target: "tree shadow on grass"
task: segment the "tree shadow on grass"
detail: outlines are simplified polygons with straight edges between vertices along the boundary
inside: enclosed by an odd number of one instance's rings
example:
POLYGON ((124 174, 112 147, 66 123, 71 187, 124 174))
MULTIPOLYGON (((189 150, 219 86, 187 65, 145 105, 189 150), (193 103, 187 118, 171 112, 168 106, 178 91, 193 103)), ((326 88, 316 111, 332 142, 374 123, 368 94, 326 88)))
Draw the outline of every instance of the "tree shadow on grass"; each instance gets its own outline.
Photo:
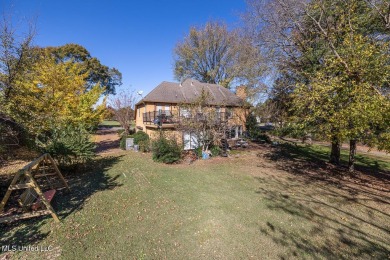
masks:
POLYGON ((120 140, 103 140, 105 141, 100 141, 98 146, 96 148, 96 153, 102 153, 107 152, 112 149, 119 149, 120 145, 120 140))
POLYGON ((341 166, 335 166, 329 163, 329 152, 323 147, 318 147, 314 148, 309 146, 292 145, 288 143, 283 143, 268 152, 264 157, 277 163, 278 168, 285 170, 293 174, 300 175, 304 175, 308 181, 317 181, 315 180, 334 182, 332 183, 340 184, 339 180, 348 180, 371 187, 378 184, 377 188, 383 190, 389 187, 390 183, 390 170, 385 167, 385 162, 367 157, 368 156, 357 155, 356 158, 355 174, 349 174, 346 167, 347 163, 345 156, 342 156, 341 166))
MULTIPOLYGON (((82 171, 77 172, 62 172, 70 187, 71 193, 63 189, 57 192, 52 204, 61 221, 76 211, 82 210, 85 203, 96 192, 115 189, 117 187, 121 186, 117 181, 119 175, 111 176, 107 174, 107 170, 119 161, 122 156, 114 157, 102 157, 95 160, 89 164, 90 166, 82 171)), ((55 223, 49 214, 48 216, 17 221, 9 224, 0 224, 1 235, 0 238, 0 245, 14 245, 25 246, 34 244, 44 239, 49 235, 50 231, 45 232, 41 230, 43 225, 55 223)), ((4 194, 0 194, 1 198, 4 194)), ((0 247, 0 253, 2 252, 0 247)))
POLYGON ((255 192, 265 199, 268 208, 287 219, 291 220, 290 226, 274 220, 270 220, 260 226, 260 232, 272 238, 275 243, 287 249, 285 254, 280 255, 281 260, 299 256, 304 258, 309 255, 315 258, 348 259, 354 258, 363 259, 386 259, 390 257, 390 201, 388 171, 373 164, 370 159, 366 162, 362 159, 356 175, 348 175, 343 168, 332 166, 326 162, 326 153, 305 147, 296 147, 284 144, 268 152, 265 157, 276 162, 277 166, 285 175, 270 175, 263 178, 257 177, 261 187, 255 192), (371 175, 370 170, 376 171, 378 175, 371 175))
POLYGON ((99 153, 103 153, 107 152, 112 149, 119 149, 120 143, 120 139, 118 133, 117 135, 117 130, 107 129, 100 129, 95 133, 96 137, 100 135, 105 137, 110 136, 104 140, 99 140, 96 144, 96 152, 99 153))
POLYGON ((314 258, 341 259, 388 259, 390 250, 389 239, 390 235, 389 216, 386 212, 381 210, 373 212, 374 207, 370 206, 366 207, 364 200, 355 206, 355 199, 336 189, 322 188, 316 185, 315 189, 306 185, 298 185, 292 188, 292 181, 282 180, 270 176, 263 179, 258 179, 262 186, 256 191, 266 202, 268 209, 275 211, 285 220, 289 220, 292 222, 283 224, 276 220, 270 220, 260 225, 260 232, 265 235, 270 236, 274 242, 285 249, 285 254, 280 255, 281 259, 287 259, 298 256, 304 258, 309 255, 314 258), (272 190, 268 187, 279 187, 272 190))
POLYGON ((76 211, 82 209, 84 203, 90 196, 99 191, 111 190, 122 185, 115 181, 120 177, 120 173, 112 177, 105 172, 118 162, 122 156, 102 157, 90 163, 88 168, 86 168, 82 174, 74 173, 65 173, 65 176, 71 189, 71 192, 61 191, 60 195, 56 201, 56 205, 59 209, 58 214, 60 218, 64 218, 76 211))

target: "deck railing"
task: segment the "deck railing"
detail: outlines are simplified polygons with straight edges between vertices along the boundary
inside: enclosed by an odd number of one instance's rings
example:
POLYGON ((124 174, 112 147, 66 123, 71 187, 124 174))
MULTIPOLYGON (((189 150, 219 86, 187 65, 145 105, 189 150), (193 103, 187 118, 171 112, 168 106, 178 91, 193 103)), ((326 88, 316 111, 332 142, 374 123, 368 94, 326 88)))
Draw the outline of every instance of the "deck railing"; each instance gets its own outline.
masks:
POLYGON ((208 114, 200 113, 191 113, 187 111, 181 113, 179 112, 173 112, 169 110, 160 110, 158 111, 152 111, 143 113, 143 120, 144 124, 153 124, 157 125, 172 124, 178 124, 184 121, 188 121, 192 120, 197 121, 201 121, 209 119, 214 120, 216 124, 227 122, 232 116, 230 112, 216 112, 212 114, 206 113, 208 114))

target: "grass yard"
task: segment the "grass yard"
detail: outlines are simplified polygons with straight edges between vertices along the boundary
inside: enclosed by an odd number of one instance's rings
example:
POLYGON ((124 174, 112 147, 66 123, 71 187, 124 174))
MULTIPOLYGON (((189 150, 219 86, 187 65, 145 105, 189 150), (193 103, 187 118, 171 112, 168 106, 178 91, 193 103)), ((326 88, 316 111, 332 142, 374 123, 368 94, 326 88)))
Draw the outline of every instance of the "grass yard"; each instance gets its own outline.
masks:
POLYGON ((117 121, 109 120, 105 120, 99 124, 99 126, 108 127, 119 127, 121 126, 119 122, 117 121))
MULTIPOLYGON (((274 156, 282 156, 288 159, 298 159, 304 160, 308 162, 313 162, 319 164, 323 164, 327 162, 329 158, 330 147, 323 145, 301 145, 299 144, 295 145, 295 143, 283 142, 281 144, 282 150, 278 153, 273 153, 274 156)), ((356 156, 356 166, 365 172, 377 174, 386 171, 390 170, 390 154, 386 154, 382 152, 376 152, 378 151, 371 152, 359 151, 356 156)), ((349 150, 344 148, 341 151, 340 161, 341 165, 347 166, 349 157, 349 150)))
POLYGON ((239 151, 229 158, 214 158, 210 160, 198 161, 190 165, 166 165, 154 163, 150 154, 124 152, 112 157, 102 157, 93 164, 93 169, 77 176, 67 175, 73 193, 58 196, 54 205, 63 221, 57 225, 51 218, 29 220, 1 226, 0 244, 53 246, 50 252, 7 253, 9 257, 31 259, 52 259, 58 257, 65 259, 90 259, 94 258, 111 259, 272 259, 388 259, 390 255, 390 205, 389 182, 390 168, 388 156, 378 163, 373 163, 366 157, 359 157, 358 169, 371 170, 372 174, 364 175, 360 173, 353 177, 344 174, 340 176, 334 168, 322 161, 322 147, 311 148, 283 145, 276 148, 260 148, 254 151, 239 151))

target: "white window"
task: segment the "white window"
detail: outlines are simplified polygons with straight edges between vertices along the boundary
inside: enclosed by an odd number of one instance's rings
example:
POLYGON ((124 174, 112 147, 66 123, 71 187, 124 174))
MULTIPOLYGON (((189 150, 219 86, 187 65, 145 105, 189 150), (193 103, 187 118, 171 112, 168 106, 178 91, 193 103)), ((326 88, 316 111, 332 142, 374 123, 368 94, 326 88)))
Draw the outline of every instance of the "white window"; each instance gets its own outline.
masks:
POLYGON ((190 110, 185 108, 180 108, 180 115, 181 117, 190 118, 191 116, 190 110))
POLYGON ((238 131, 237 129, 238 135, 237 137, 241 137, 243 133, 243 128, 240 124, 240 126, 238 126, 238 131))
POLYGON ((235 111, 231 108, 228 108, 227 111, 227 116, 229 119, 233 117, 233 112, 235 111))
POLYGON ((156 107, 156 111, 170 111, 170 107, 169 105, 157 104, 156 107))
POLYGON ((184 150, 191 150, 196 149, 199 145, 197 137, 192 133, 188 132, 184 132, 183 135, 184 150))

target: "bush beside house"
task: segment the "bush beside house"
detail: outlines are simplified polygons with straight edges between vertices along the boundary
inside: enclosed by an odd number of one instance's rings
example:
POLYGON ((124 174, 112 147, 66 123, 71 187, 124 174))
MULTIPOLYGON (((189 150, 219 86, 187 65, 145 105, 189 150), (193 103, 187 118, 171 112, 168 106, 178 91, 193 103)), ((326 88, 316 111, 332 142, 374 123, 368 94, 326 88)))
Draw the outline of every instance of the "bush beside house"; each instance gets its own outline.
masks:
POLYGON ((126 148, 126 139, 129 138, 134 138, 134 143, 135 145, 139 145, 140 151, 145 152, 151 151, 150 150, 150 142, 149 137, 146 133, 142 131, 139 131, 131 135, 122 135, 121 139, 120 140, 120 148, 123 150, 127 149, 126 148))
POLYGON ((177 162, 181 159, 182 150, 179 144, 173 139, 168 139, 162 134, 157 138, 159 139, 153 140, 151 146, 152 146, 153 158, 154 161, 170 164, 177 162))

